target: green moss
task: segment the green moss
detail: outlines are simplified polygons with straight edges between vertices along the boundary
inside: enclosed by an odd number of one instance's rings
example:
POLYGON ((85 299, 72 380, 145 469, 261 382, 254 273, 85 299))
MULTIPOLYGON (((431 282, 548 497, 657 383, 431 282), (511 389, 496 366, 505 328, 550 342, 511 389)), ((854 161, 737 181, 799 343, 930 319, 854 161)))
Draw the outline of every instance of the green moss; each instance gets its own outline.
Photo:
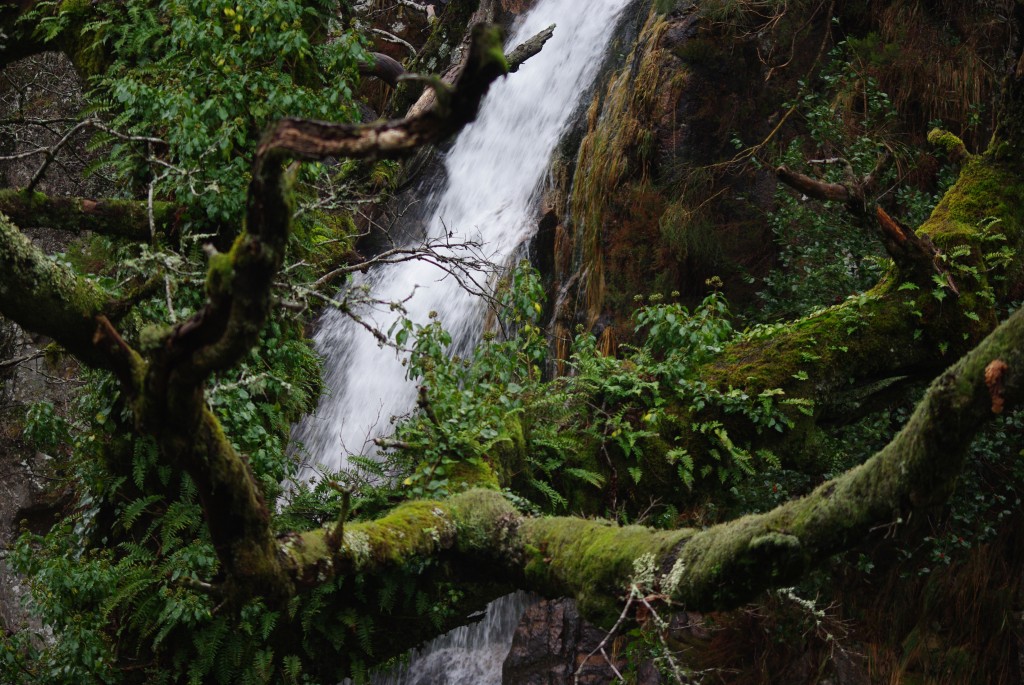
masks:
POLYGON ((104 22, 97 22, 98 17, 92 0, 63 0, 59 5, 58 11, 67 22, 69 27, 58 35, 56 41, 71 60, 80 76, 84 79, 104 73, 110 63, 110 56, 105 49, 103 38, 100 32, 104 22))
POLYGON ((381 191, 394 191, 397 186, 398 177, 401 171, 401 165, 397 162, 393 160, 380 160, 373 165, 369 175, 369 180, 376 190, 381 191))
POLYGON ((417 555, 428 556, 438 549, 449 546, 454 540, 455 529, 449 505, 431 501, 414 501, 399 505, 383 518, 371 522, 347 524, 345 528, 346 545, 351 536, 366 543, 355 570, 361 570, 386 563, 399 564, 417 555))
POLYGON ((347 212, 338 212, 312 211, 293 223, 293 242, 291 247, 295 250, 297 257, 311 264, 316 273, 328 271, 349 260, 353 255, 355 237, 359 232, 351 214, 347 212))
MULTIPOLYGON (((939 248, 947 253, 959 245, 971 245, 975 253, 965 265, 982 267, 984 272, 983 258, 982 231, 986 226, 1005 237, 1005 244, 1012 248, 1018 255, 1024 253, 1024 184, 1019 183, 1019 171, 1015 166, 997 161, 991 153, 972 158, 964 167, 957 182, 944 196, 929 219, 920 229, 920 233, 928 235, 939 248)), ((1009 268, 1001 285, 993 284, 997 298, 1001 300, 1009 294, 1018 290, 1024 280, 1024 260, 1017 258, 1009 268)), ((974 289, 985 288, 988 284, 984 279, 974 289)))
POLYGON ((504 33, 500 26, 490 24, 475 33, 475 38, 483 48, 480 67, 483 71, 496 66, 507 73, 508 67, 504 52, 504 33))
POLYGON ((168 336, 173 333, 173 327, 165 324, 151 324, 142 328, 139 334, 138 342, 138 346, 141 351, 145 352, 159 349, 164 343, 168 336))
POLYGON ((624 596, 633 575, 635 561, 646 554, 654 554, 657 560, 666 557, 693 533, 689 531, 659 531, 639 526, 620 527, 606 521, 582 521, 577 518, 553 518, 527 519, 521 525, 521 536, 533 547, 526 550, 529 556, 526 571, 528 581, 553 592, 571 592, 577 599, 582 613, 599 625, 610 626, 623 608, 618 597, 624 596))
POLYGON ((514 414, 510 414, 505 417, 503 432, 493 444, 491 468, 495 476, 494 485, 509 485, 515 474, 522 472, 527 468, 527 446, 522 423, 520 417, 514 414))
POLYGON ((947 155, 952 159, 956 160, 963 159, 969 156, 963 141, 958 137, 950 132, 937 128, 933 128, 929 133, 927 138, 929 143, 944 150, 947 155))
MULTIPOLYGON (((496 489, 500 488, 499 478, 489 464, 479 458, 470 458, 449 465, 449 480, 456 486, 469 486, 496 489)), ((430 466, 424 466, 428 471, 430 466)))
POLYGON ((212 297, 222 295, 227 293, 233 279, 236 259, 240 245, 245 241, 246 234, 242 233, 235 240, 230 251, 226 253, 215 253, 210 258, 205 285, 207 294, 212 297))
POLYGON ((58 339, 68 350, 86 361, 105 366, 110 362, 98 353, 93 342, 95 331, 95 316, 102 312, 109 300, 108 295, 92 282, 79 276, 62 263, 50 259, 31 243, 4 215, 0 213, 0 307, 6 316, 25 328, 58 339))
POLYGON ((452 498, 449 503, 457 528, 457 546, 460 551, 471 553, 485 552, 498 556, 507 556, 513 554, 516 541, 515 536, 520 518, 519 514, 501 494, 493 490, 481 489, 473 489, 452 498))

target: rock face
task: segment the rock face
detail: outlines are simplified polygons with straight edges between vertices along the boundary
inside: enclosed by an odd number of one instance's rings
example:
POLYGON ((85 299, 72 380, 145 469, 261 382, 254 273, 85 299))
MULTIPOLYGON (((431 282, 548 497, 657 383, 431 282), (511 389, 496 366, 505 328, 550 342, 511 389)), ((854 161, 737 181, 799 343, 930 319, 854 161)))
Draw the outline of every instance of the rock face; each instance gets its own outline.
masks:
POLYGON ((572 307, 555 307, 551 332, 555 340, 568 339, 579 323, 602 337, 601 350, 611 353, 617 341, 629 338, 634 296, 680 291, 686 301, 699 300, 707 291, 705 279, 721 275, 731 298, 741 299, 748 288, 740 274, 758 274, 771 265, 771 238, 762 212, 770 206, 775 182, 771 174, 749 167, 735 168, 727 162, 737 153, 730 139, 740 129, 752 138, 771 128, 768 119, 780 96, 774 87, 765 87, 755 53, 731 48, 702 21, 692 3, 681 2, 668 14, 645 2, 638 3, 634 28, 619 47, 619 65, 593 97, 577 154, 555 162, 553 198, 566 198, 563 205, 554 204, 552 302, 573 302, 572 307))
POLYGON ((37 632, 41 627, 26 614, 21 601, 26 591, 24 579, 12 572, 5 557, 24 525, 37 532, 44 532, 52 522, 52 513, 65 503, 66 493, 52 489, 48 475, 52 470, 49 457, 30 448, 23 436, 26 406, 31 402, 46 399, 59 406, 68 399, 61 385, 49 382, 54 372, 42 358, 33 358, 39 350, 35 342, 14 325, 0 318, 0 373, 0 631, 13 632, 28 626, 37 632), (27 360, 12 366, 10 361, 27 360))
MULTIPOLYGON (((502 681, 504 685, 562 685, 573 682, 578 671, 580 685, 595 685, 612 682, 615 676, 606 660, 599 654, 586 658, 607 635, 582 619, 573 599, 543 600, 527 610, 516 630, 511 648, 502 668, 502 681)), ((616 667, 622 667, 622 660, 618 658, 616 667)), ((607 651, 612 655, 612 644, 607 651)))
MULTIPOLYGON (((5 557, 23 522, 38 533, 46 529, 53 515, 64 503, 65 492, 52 490, 54 461, 33 449, 23 435, 27 408, 36 402, 49 401, 58 415, 64 415, 74 388, 74 367, 62 362, 59 368, 42 357, 41 351, 48 341, 30 336, 12 323, 0 318, 0 631, 16 631, 27 622, 32 630, 40 630, 25 613, 20 601, 26 590, 22 579, 11 572, 5 557)), ((0 88, 0 119, 75 117, 82 109, 81 84, 67 58, 56 53, 47 53, 7 66, 0 88)), ((82 133, 58 154, 57 162, 66 173, 47 173, 37 189, 55 195, 90 197, 108 195, 108 189, 98 178, 83 179, 82 168, 96 156, 87 149, 88 135, 82 133)), ((64 133, 41 128, 16 129, 14 124, 0 125, 0 155, 16 155, 35 148, 53 145, 64 133)), ((0 162, 0 185, 13 188, 26 187, 41 162, 37 156, 0 162)), ((42 227, 22 226, 31 239, 50 254, 66 250, 70 234, 42 227)))
MULTIPOLYGON (((616 673, 627 669, 627 660, 621 652, 624 642, 622 637, 608 638, 607 633, 584 620, 579 613, 575 601, 570 599, 542 600, 525 612, 515 633, 511 647, 502 669, 502 685, 602 685, 621 681, 616 673), (607 658, 597 650, 607 638, 604 648, 607 658)), ((630 681, 640 685, 656 685, 663 682, 653 662, 646 661, 636 666, 635 679, 630 681)))

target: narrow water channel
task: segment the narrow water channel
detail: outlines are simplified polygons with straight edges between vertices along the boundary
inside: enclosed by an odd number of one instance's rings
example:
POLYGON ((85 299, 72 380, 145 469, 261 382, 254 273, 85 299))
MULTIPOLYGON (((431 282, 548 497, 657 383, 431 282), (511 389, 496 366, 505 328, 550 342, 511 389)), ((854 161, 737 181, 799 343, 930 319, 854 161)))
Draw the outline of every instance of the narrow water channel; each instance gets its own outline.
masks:
MULTIPOLYGON (((629 0, 540 0, 513 28, 507 45, 515 46, 552 24, 557 25, 552 39, 517 72, 495 84, 482 104, 478 119, 460 134, 444 160, 442 179, 419 205, 428 208, 427 233, 428 237, 478 241, 491 263, 504 264, 535 229, 537 202, 551 158, 582 98, 594 82, 618 20, 629 0)), ((414 407, 416 392, 394 350, 381 347, 373 336, 339 311, 325 312, 315 337, 316 348, 325 359, 325 379, 328 389, 316 412, 295 428, 292 438, 303 446, 310 463, 319 463, 334 471, 345 466, 347 453, 370 453, 374 439, 392 432, 391 417, 403 415, 414 407)), ((410 319, 424 324, 434 311, 453 338, 453 349, 465 351, 475 344, 483 330, 484 301, 463 289, 455 278, 425 260, 380 267, 363 277, 376 302, 404 301, 410 319)), ((380 330, 388 331, 397 315, 385 306, 359 312, 380 330)), ((479 274, 478 282, 487 284, 486 274, 479 274)))

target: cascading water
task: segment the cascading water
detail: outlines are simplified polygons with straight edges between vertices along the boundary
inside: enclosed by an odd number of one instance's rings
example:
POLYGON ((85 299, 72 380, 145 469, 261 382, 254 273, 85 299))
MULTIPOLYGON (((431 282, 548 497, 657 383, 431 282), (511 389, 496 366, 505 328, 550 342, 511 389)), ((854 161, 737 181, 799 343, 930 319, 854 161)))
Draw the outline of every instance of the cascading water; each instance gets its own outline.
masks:
POLYGON ((478 623, 458 628, 434 640, 422 649, 413 652, 408 664, 386 673, 377 674, 371 678, 371 685, 501 685, 502 665, 508 653, 513 634, 524 611, 531 602, 530 596, 520 592, 500 598, 489 605, 485 615, 478 623))
MULTIPOLYGON (((515 46, 552 24, 557 24, 553 38, 513 76, 494 84, 482 105, 476 122, 462 132, 444 161, 445 180, 422 204, 428 209, 427 239, 478 242, 494 264, 504 264, 533 230, 538 195, 553 152, 597 74, 618 19, 630 0, 590 0, 583 6, 576 0, 540 0, 518 23, 507 44, 515 46)), ((415 405, 415 386, 406 379, 404 367, 394 351, 379 346, 376 339, 350 318, 337 311, 327 311, 322 320, 315 341, 325 360, 325 381, 331 392, 322 399, 316 414, 297 427, 294 438, 303 445, 312 461, 333 469, 344 467, 346 451, 364 453, 375 438, 390 432, 390 418, 407 413, 415 405)), ((413 653, 407 666, 373 677, 374 685, 501 685, 501 667, 520 617, 530 600, 526 594, 517 593, 492 602, 480 622, 452 631, 413 653)), ((483 326, 483 303, 437 266, 423 260, 376 268, 361 284, 370 290, 372 299, 383 303, 403 301, 408 317, 420 324, 426 323, 430 312, 437 312, 456 349, 466 350, 478 340, 483 326)), ((397 316, 387 311, 368 310, 359 314, 370 324, 386 332, 397 316)), ((487 280, 481 273, 476 282, 487 280)))
MULTIPOLYGON (((444 163, 446 182, 423 204, 433 209, 427 230, 427 238, 479 241, 492 263, 504 264, 535 226, 536 199, 552 155, 584 93, 592 86, 619 16, 630 0, 540 0, 517 24, 508 45, 515 46, 552 24, 557 24, 553 38, 515 74, 494 84, 482 105, 477 120, 460 134, 444 163)), ((336 470, 345 465, 344 452, 365 453, 374 439, 390 432, 390 418, 408 413, 415 404, 415 386, 405 378, 405 368, 393 350, 380 347, 374 337, 345 315, 333 310, 322 316, 315 345, 325 358, 325 382, 329 390, 315 414, 298 426, 293 437, 303 445, 311 461, 336 470)), ((483 328, 483 302, 460 286, 459 282, 426 260, 379 267, 365 278, 374 300, 381 302, 403 301, 410 320, 426 324, 429 313, 436 311, 457 349, 466 349, 477 341, 483 328)), ((359 314, 382 331, 388 331, 396 315, 389 311, 367 311, 359 314)))

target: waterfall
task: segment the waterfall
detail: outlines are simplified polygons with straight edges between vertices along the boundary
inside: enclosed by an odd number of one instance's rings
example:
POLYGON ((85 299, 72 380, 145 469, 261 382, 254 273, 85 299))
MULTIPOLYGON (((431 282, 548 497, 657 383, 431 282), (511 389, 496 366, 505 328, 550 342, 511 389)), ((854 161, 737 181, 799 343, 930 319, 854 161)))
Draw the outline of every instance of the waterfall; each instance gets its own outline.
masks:
MULTIPOLYGON (((629 0, 588 0, 585 5, 573 0, 538 0, 534 8, 518 21, 507 44, 514 47, 553 23, 557 25, 552 39, 516 73, 495 83, 481 106, 478 119, 461 132, 444 161, 445 181, 421 204, 431 210, 427 222, 427 238, 478 241, 491 263, 504 264, 536 227, 536 204, 551 157, 582 97, 593 84, 619 16, 629 0)), ((310 461, 336 471, 345 465, 344 453, 369 453, 373 439, 391 432, 391 417, 409 413, 415 405, 415 388, 406 378, 403 362, 392 349, 382 347, 365 329, 335 309, 324 313, 314 340, 325 361, 325 380, 328 390, 315 413, 296 427, 292 437, 305 448, 310 461)), ((423 325, 435 311, 459 350, 470 349, 482 333, 484 302, 462 288, 455 278, 424 260, 379 267, 366 275, 361 283, 378 303, 404 301, 409 318, 423 325)), ((386 333, 398 315, 387 306, 360 311, 365 320, 386 333)), ((486 286, 486 275, 480 275, 476 280, 486 286)))
POLYGON ((485 615, 478 623, 458 628, 432 641, 422 649, 413 651, 407 664, 388 672, 374 675, 370 680, 371 685, 501 685, 502 664, 508 653, 514 632, 524 611, 533 601, 527 593, 518 592, 495 600, 487 608, 485 615))

